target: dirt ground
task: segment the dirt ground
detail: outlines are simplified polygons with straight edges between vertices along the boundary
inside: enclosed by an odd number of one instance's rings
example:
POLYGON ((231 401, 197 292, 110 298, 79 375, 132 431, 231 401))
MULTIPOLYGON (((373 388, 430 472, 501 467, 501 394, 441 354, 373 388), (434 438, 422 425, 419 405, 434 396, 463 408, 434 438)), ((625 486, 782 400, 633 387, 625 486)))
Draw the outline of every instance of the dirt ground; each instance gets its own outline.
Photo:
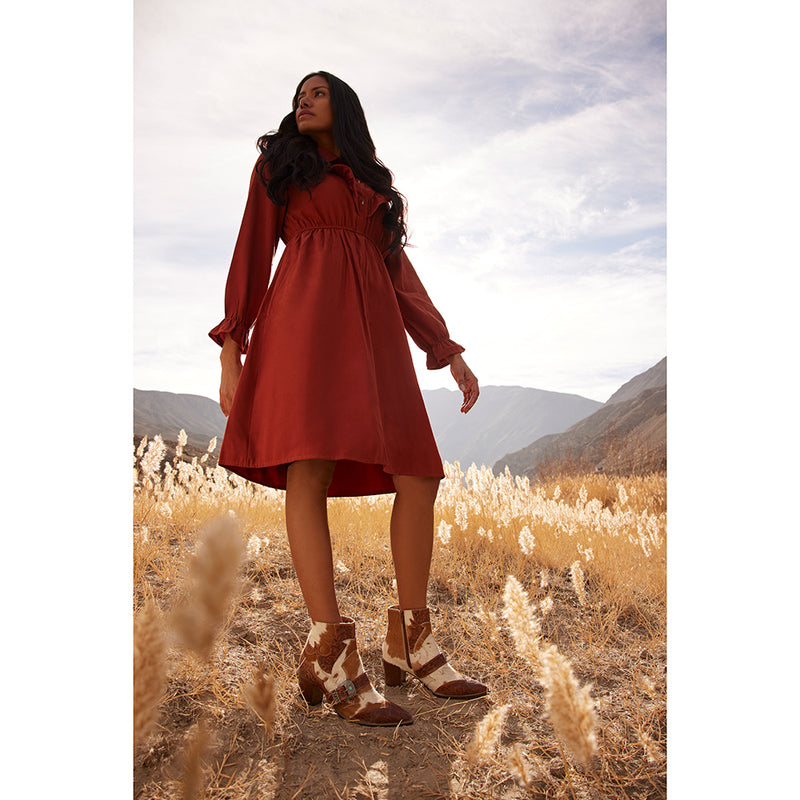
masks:
MULTIPOLYGON (((385 605, 378 607, 374 592, 349 575, 340 576, 337 587, 343 612, 355 616, 362 660, 377 689, 414 714, 414 725, 393 728, 369 728, 345 722, 324 705, 309 708, 299 694, 293 673, 308 630, 307 618, 287 553, 271 558, 269 569, 249 569, 239 600, 210 662, 203 662, 172 646, 168 684, 157 727, 134 752, 134 797, 138 800, 169 798, 272 798, 282 800, 309 798, 504 798, 666 798, 666 656, 664 607, 654 603, 621 610, 599 606, 590 612, 578 604, 567 573, 555 576, 547 590, 554 607, 544 618, 542 631, 571 661, 580 684, 592 683, 599 721, 597 762, 589 771, 576 766, 561 746, 545 716, 544 699, 528 665, 516 654, 501 617, 502 601, 490 587, 431 587, 430 600, 437 640, 458 670, 490 685, 489 696, 469 701, 449 701, 433 697, 413 678, 397 688, 384 687, 379 650, 385 623, 385 605), (276 679, 278 709, 272 739, 242 697, 242 687, 257 662, 276 679), (511 706, 495 755, 486 764, 469 765, 464 752, 477 724, 489 710, 506 703, 511 706), (505 758, 516 743, 529 769, 527 786, 510 771, 505 758)), ((173 588, 152 574, 148 585, 164 608, 168 605, 173 588)), ((389 605, 391 585, 384 588, 389 605)), ((530 583, 533 576, 517 576, 530 583)))

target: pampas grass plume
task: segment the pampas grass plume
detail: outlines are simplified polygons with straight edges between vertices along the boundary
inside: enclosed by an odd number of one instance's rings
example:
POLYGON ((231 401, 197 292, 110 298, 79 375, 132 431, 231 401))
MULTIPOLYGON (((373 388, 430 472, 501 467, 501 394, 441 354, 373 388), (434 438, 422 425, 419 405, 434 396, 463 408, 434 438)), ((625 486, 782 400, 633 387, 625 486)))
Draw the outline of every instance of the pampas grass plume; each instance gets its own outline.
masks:
POLYGON ((519 582, 513 575, 508 575, 503 597, 504 603, 503 615, 508 624, 515 647, 519 655, 535 668, 538 664, 540 643, 541 624, 531 605, 527 593, 519 582))
POLYGON ((587 603, 584 586, 584 575, 579 561, 576 560, 571 566, 571 570, 570 571, 572 584, 581 606, 585 607, 587 603))
POLYGON ((239 574, 245 551, 245 545, 236 521, 229 516, 219 518, 210 524, 201 536, 197 549, 190 562, 188 591, 184 603, 176 610, 173 625, 186 646, 207 661, 210 657, 216 637, 225 620, 232 600, 238 590, 239 574))
POLYGON ((156 474, 159 470, 166 451, 166 447, 160 435, 156 435, 152 441, 148 444, 146 451, 140 460, 140 466, 144 476, 154 479, 156 474))
POLYGON ((206 723, 201 719, 197 724, 194 732, 187 744, 184 753, 184 764, 181 799, 186 800, 194 800, 203 796, 203 784, 202 763, 209 739, 206 723))
POLYGON ((521 744, 518 742, 508 749, 506 760, 506 765, 511 773, 527 788, 530 786, 532 780, 531 769, 524 756, 521 744))
POLYGON ((648 762, 653 764, 664 759, 664 755, 658 746, 646 732, 637 726, 636 730, 647 757, 648 762))
POLYGON ((274 736, 274 721, 276 709, 276 696, 274 678, 265 674, 263 666, 259 665, 253 669, 252 680, 244 687, 243 692, 247 702, 250 707, 263 723, 266 736, 270 742, 274 736))
POLYGON ((467 746, 466 753, 467 759, 470 764, 481 764, 489 759, 501 735, 507 714, 510 708, 510 703, 491 710, 477 723, 472 738, 467 746))
POLYGON ((148 600, 143 608, 135 615, 133 645, 134 660, 133 673, 133 693, 134 743, 142 741, 157 721, 159 711, 158 707, 165 688, 166 680, 166 643, 159 611, 153 600, 148 600))
POLYGON ((596 729, 597 719, 593 701, 590 694, 591 686, 580 687, 574 676, 570 663, 558 650, 555 645, 549 645, 540 652, 541 681, 545 689, 545 695, 547 714, 556 733, 576 758, 578 762, 587 767, 591 765, 592 759, 597 750, 596 729))

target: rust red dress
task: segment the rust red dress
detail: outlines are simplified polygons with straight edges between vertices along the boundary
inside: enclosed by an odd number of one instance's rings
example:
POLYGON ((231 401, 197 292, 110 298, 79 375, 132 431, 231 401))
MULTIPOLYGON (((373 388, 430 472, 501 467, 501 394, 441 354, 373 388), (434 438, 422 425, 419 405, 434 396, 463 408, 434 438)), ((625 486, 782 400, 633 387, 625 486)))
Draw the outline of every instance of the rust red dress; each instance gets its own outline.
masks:
POLYGON ((287 206, 273 205, 255 169, 226 285, 224 320, 208 333, 220 346, 228 333, 246 354, 220 450, 219 464, 249 480, 285 490, 287 466, 293 461, 318 458, 338 461, 328 496, 350 496, 394 492, 391 475, 443 477, 442 465, 418 385, 405 331, 426 354, 429 370, 447 366, 447 357, 465 349, 450 339, 448 331, 403 250, 384 258, 387 234, 381 223, 387 198, 355 179, 350 167, 321 150, 331 169, 321 183, 309 191, 290 187, 287 206), (285 249, 270 285, 270 271, 279 238, 285 242, 285 249))

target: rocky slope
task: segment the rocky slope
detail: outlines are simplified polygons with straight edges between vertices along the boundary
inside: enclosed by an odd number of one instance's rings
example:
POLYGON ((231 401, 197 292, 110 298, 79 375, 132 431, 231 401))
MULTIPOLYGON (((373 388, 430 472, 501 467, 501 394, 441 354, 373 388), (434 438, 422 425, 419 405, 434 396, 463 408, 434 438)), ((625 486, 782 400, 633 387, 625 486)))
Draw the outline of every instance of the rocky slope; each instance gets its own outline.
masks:
POLYGON ((633 399, 646 389, 667 386, 667 360, 665 356, 661 361, 646 371, 637 375, 623 385, 607 400, 607 404, 633 399))
POLYGON ((608 404, 562 433, 541 438, 524 448, 509 454, 495 463, 492 469, 496 474, 508 467, 512 473, 527 476, 533 480, 546 477, 558 472, 570 473, 601 470, 621 474, 644 474, 666 470, 666 386, 646 389, 631 399, 608 404))

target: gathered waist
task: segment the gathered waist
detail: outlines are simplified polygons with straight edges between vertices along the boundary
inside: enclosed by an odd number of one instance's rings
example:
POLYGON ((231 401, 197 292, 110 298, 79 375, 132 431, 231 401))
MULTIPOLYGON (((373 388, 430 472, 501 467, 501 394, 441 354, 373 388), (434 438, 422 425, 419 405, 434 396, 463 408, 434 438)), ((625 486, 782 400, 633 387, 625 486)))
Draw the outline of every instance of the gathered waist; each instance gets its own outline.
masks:
POLYGON ((287 246, 299 238, 301 234, 324 230, 338 230, 354 234, 368 241, 375 249, 383 261, 383 253, 373 239, 363 232, 351 227, 338 225, 320 225, 316 226, 312 226, 296 231, 286 242, 287 246))

